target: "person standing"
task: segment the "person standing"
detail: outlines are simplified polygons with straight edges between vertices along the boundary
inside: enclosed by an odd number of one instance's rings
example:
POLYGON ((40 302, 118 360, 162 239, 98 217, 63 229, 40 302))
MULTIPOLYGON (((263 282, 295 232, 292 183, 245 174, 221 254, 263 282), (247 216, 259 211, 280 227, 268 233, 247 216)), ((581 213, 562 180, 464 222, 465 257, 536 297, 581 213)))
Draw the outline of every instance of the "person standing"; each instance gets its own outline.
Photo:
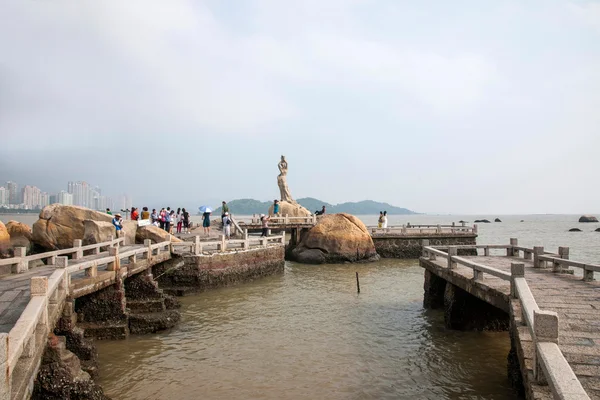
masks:
POLYGON ((169 227, 167 231, 170 234, 172 234, 173 227, 175 223, 176 216, 175 214, 175 210, 171 210, 171 211, 169 215, 169 227))
POLYGON ((138 221, 139 217, 139 213, 137 209, 138 208, 132 207, 131 214, 131 220, 136 221, 138 221))
POLYGON ((279 216, 280 205, 279 204, 279 200, 275 199, 274 201, 273 208, 273 212, 274 216, 279 216))
POLYGON ((205 234, 210 235, 210 217, 211 213, 209 212, 204 212, 202 216, 203 222, 203 230, 205 234))
POLYGON ((185 234, 189 233, 190 222, 189 217, 189 211, 188 213, 184 207, 182 210, 183 227, 185 230, 185 234))
POLYGON ((110 209, 108 208, 107 207, 106 212, 108 215, 112 215, 112 213, 110 209))
POLYGON ((170 233, 171 223, 172 221, 171 216, 171 212, 170 207, 167 207, 166 211, 165 212, 165 228, 164 226, 165 231, 170 233))
POLYGON ((141 218, 142 220, 146 220, 150 219, 150 214, 148 210, 148 207, 143 207, 143 210, 141 214, 141 218))
POLYGON ((225 201, 222 201, 222 213, 221 215, 222 221, 227 213, 228 216, 229 208, 225 201))
POLYGON ((383 214, 383 222, 382 227, 385 229, 387 229, 388 224, 387 211, 384 211, 383 214))
POLYGON ((177 233, 181 233, 183 222, 183 216, 180 208, 178 208, 176 217, 177 219, 177 227, 176 231, 177 233))
POLYGON ((230 239, 231 229, 231 222, 232 222, 228 212, 226 212, 223 219, 223 232, 224 236, 228 239, 230 239))
POLYGON ((113 217, 112 223, 116 230, 116 237, 119 238, 124 234, 122 223, 122 218, 120 214, 115 214, 114 219, 113 217))
POLYGON ((383 213, 381 210, 380 213, 378 220, 378 228, 382 228, 383 222, 383 213))
POLYGON ((166 211, 165 208, 162 208, 159 214, 159 219, 160 229, 164 230, 165 228, 166 215, 166 211))
POLYGON ((270 219, 270 217, 263 214, 261 214, 261 219, 260 217, 261 222, 262 232, 261 237, 268 237, 268 222, 270 219))
POLYGON ((157 209, 153 209, 151 215, 151 222, 153 225, 157 225, 160 217, 156 210, 157 209))

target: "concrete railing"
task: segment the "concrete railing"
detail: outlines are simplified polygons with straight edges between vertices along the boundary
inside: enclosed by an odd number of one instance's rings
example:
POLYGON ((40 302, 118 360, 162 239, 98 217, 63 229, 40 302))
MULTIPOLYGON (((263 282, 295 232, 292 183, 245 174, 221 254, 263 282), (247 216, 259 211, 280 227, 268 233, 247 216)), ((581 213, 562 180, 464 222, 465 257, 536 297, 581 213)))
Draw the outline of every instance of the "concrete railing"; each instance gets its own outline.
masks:
POLYGON ((37 260, 43 260, 48 265, 56 265, 56 257, 65 256, 69 256, 74 260, 83 258, 85 252, 91 251, 94 255, 102 252, 102 249, 107 249, 111 247, 118 246, 124 242, 125 238, 118 238, 105 242, 83 246, 80 239, 74 240, 73 247, 65 249, 51 251, 27 256, 25 247, 18 247, 14 249, 14 257, 4 259, 0 259, 0 266, 11 266, 11 273, 22 273, 29 270, 29 262, 37 260))
POLYGON ((401 226, 390 226, 386 228, 381 228, 373 226, 366 227, 374 234, 410 235, 419 234, 477 234, 477 225, 470 226, 460 225, 461 226, 453 225, 403 225, 401 226))
MULTIPOLYGON (((269 224, 290 225, 298 224, 315 225, 317 222, 318 217, 314 215, 304 217, 302 216, 297 217, 295 216, 290 216, 286 214, 282 216, 271 216, 269 220, 269 224)), ((254 214, 251 218, 237 219, 241 226, 246 225, 250 225, 261 224, 260 215, 254 214)))
MULTIPOLYGON (((559 321, 557 312, 540 310, 525 278, 525 265, 521 263, 511 263, 511 273, 483 265, 456 255, 458 248, 496 248, 505 249, 513 256, 523 249, 517 246, 516 239, 511 239, 512 245, 447 246, 447 251, 442 251, 439 247, 423 246, 423 257, 435 261, 438 256, 447 260, 447 269, 456 269, 459 264, 473 269, 473 277, 475 281, 483 279, 483 274, 487 273, 491 275, 510 282, 510 293, 512 298, 520 300, 522 316, 521 320, 527 327, 532 339, 534 356, 533 361, 534 378, 538 384, 549 385, 555 399, 572 400, 582 400, 589 399, 589 397, 559 348, 559 321)), ((540 255, 540 257, 552 262, 561 262, 566 260, 556 258, 540 255)), ((537 250, 538 254, 543 254, 543 248, 537 250)), ((533 249, 526 249, 534 254, 533 249)))
POLYGON ((228 248, 231 250, 247 250, 253 247, 266 247, 270 244, 280 244, 285 245, 285 230, 280 235, 263 237, 249 236, 247 229, 244 229, 244 239, 227 239, 224 235, 220 235, 218 241, 201 241, 199 236, 195 236, 194 241, 188 242, 181 242, 171 243, 172 248, 181 248, 179 247, 189 248, 191 252, 197 255, 201 255, 205 252, 225 252, 228 248))

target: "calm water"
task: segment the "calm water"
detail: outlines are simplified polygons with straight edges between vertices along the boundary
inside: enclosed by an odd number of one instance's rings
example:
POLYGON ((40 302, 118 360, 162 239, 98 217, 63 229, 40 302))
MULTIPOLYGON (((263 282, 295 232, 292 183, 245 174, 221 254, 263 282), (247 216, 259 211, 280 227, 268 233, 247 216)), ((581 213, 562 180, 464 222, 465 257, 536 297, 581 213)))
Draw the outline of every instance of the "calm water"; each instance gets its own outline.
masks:
MULTIPOLYGON (((450 332, 443 327, 443 312, 422 309, 423 273, 416 260, 383 260, 373 264, 315 266, 287 263, 284 274, 249 283, 182 298, 182 322, 171 331, 153 335, 135 336, 123 341, 97 343, 100 355, 100 382, 109 396, 118 399, 387 399, 515 399, 506 379, 506 358, 510 345, 507 333, 450 332), (355 271, 361 276, 361 295, 355 294, 355 271)), ((572 259, 598 263, 600 259, 600 233, 594 231, 600 224, 579 224, 575 215, 530 215, 526 216, 500 216, 502 223, 480 224, 478 243, 508 243, 510 237, 517 237, 523 246, 542 245, 554 251, 559 245, 570 246, 572 259), (573 227, 584 229, 579 233, 566 232, 573 227)), ((463 219, 469 221, 479 218, 493 219, 498 216, 391 216, 388 224, 444 224, 463 219)), ((375 224, 377 216, 363 216, 363 221, 370 225, 375 224)))

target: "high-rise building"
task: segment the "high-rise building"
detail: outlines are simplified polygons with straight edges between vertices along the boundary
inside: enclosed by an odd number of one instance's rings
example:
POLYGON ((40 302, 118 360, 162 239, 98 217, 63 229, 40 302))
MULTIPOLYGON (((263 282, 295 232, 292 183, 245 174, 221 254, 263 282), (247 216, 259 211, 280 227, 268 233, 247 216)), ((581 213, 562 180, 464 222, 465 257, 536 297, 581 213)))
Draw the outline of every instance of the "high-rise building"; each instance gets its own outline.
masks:
POLYGON ((21 194, 18 189, 18 185, 16 182, 8 181, 6 185, 6 187, 8 191, 9 200, 9 204, 21 204, 22 200, 20 194, 21 194))
POLYGON ((22 197, 25 208, 32 209, 38 208, 41 206, 42 202, 41 196, 42 194, 40 189, 34 186, 26 185, 22 190, 22 197))
POLYGON ((58 195, 56 194, 51 194, 49 197, 49 204, 53 204, 58 203, 58 195))
POLYGON ((4 187, 0 187, 0 206, 7 205, 9 204, 9 195, 8 190, 4 187))
POLYGON ((59 204, 66 205, 73 205, 73 194, 63 191, 61 191, 57 196, 57 201, 59 204))
POLYGON ((45 207, 50 204, 50 195, 46 192, 42 192, 40 196, 39 208, 41 208, 45 207))

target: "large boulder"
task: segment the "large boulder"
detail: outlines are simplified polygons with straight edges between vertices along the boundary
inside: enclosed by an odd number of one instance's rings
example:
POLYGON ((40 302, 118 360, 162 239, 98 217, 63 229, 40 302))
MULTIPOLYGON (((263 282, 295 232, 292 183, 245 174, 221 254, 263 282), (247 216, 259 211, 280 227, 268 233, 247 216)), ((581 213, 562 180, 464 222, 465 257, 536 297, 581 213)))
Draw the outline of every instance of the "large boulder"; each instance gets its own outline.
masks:
POLYGON ((164 230, 156 226, 152 225, 148 225, 146 226, 138 227, 136 233, 135 242, 139 244, 143 244, 144 240, 148 239, 152 240, 152 243, 158 243, 168 241, 170 236, 171 242, 181 242, 181 240, 171 235, 164 230))
MULTIPOLYGON (((279 202, 280 207, 279 212, 280 216, 285 216, 285 215, 297 217, 306 217, 312 215, 311 212, 299 204, 297 203, 293 203, 285 201, 279 202)), ((275 206, 271 205, 268 211, 268 215, 273 216, 274 214, 273 210, 275 206)))
POLYGON ((83 221, 88 220, 103 222, 111 222, 113 217, 107 214, 82 207, 53 204, 43 208, 39 215, 39 219, 33 226, 33 243, 47 250, 62 249, 72 247, 74 239, 83 239, 85 227, 83 221))
POLYGON ((138 222, 133 220, 126 220, 128 221, 123 221, 123 228, 125 240, 124 245, 132 245, 136 243, 136 237, 138 225, 138 222))
POLYGON ((12 247, 11 244, 10 240, 10 236, 7 229, 5 225, 0 221, 0 256, 7 256, 10 251, 12 247))
POLYGON ((110 241, 116 237, 116 231, 114 225, 110 222, 103 221, 85 220, 84 222, 84 226, 83 245, 95 244, 110 241))
POLYGON ((597 218, 595 216, 589 215, 584 215, 580 217, 579 222, 588 223, 595 223, 599 222, 597 218))
POLYGON ((13 247, 25 247, 28 253, 31 249, 32 231, 30 227, 26 224, 12 220, 6 224, 6 228, 10 237, 10 242, 13 247))
POLYGON ((365 261, 373 261, 379 259, 372 239, 365 225, 355 216, 344 213, 324 215, 315 226, 304 235, 296 247, 289 252, 291 258, 296 261, 310 264, 335 263, 365 261))

